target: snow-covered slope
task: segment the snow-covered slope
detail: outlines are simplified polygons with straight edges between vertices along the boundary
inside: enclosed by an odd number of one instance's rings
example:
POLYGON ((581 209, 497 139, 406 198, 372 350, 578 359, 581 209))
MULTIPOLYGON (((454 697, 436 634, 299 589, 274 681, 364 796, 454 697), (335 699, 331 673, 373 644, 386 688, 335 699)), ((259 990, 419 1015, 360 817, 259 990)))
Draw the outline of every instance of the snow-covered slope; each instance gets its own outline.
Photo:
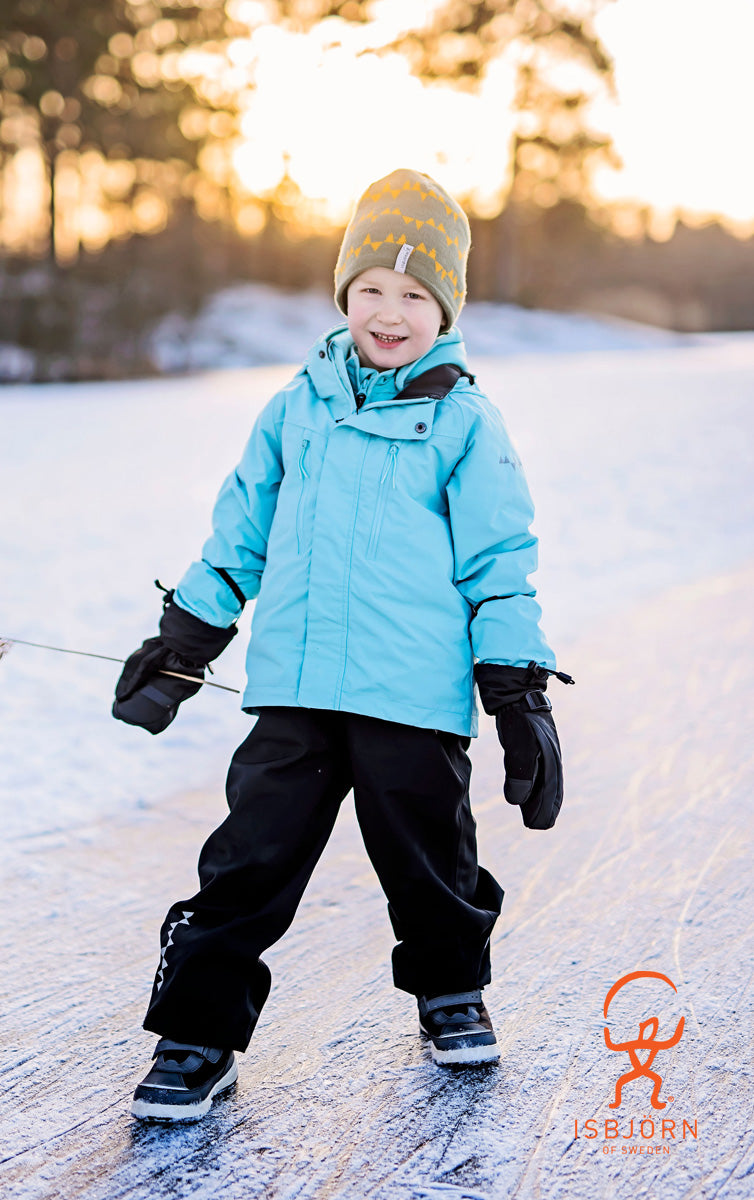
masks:
MULTIPOLYGON (((335 307, 331 296, 322 292, 288 293, 267 285, 250 283, 227 288, 211 297, 195 319, 172 313, 158 324, 151 339, 151 357, 162 371, 262 365, 298 361, 321 332, 345 319, 335 307)), ((503 355, 565 353, 696 344, 697 338, 615 319, 524 309, 514 305, 478 302, 466 304, 459 321, 470 355, 503 355)))
MULTIPOLYGON (((748 1199, 754 1163, 748 1102, 753 1068, 751 962, 754 763, 750 725, 754 632, 754 346, 740 338, 699 347, 478 361, 479 378, 500 405, 527 467, 543 546, 539 588, 548 635, 578 687, 551 689, 566 758, 568 795, 555 830, 528 834, 502 798, 500 752, 488 719, 472 751, 481 854, 509 893, 492 949, 496 974, 487 998, 503 1042, 502 1066, 470 1076, 445 1073, 426 1062, 410 1000, 389 987, 389 924, 348 805, 291 932, 269 955, 277 985, 243 1066, 239 1088, 200 1128, 162 1133, 131 1129, 126 1103, 152 1048, 138 1027, 155 961, 158 925, 169 901, 194 889, 193 865, 204 834, 222 817, 224 767, 249 725, 232 696, 206 690, 184 706, 175 724, 158 739, 111 721, 108 708, 118 665, 16 646, 0 666, 2 854, 7 900, 2 935, 0 1188, 15 1200, 176 1196, 224 1199, 455 1200, 748 1199), (636 969, 664 971, 679 989, 662 1020, 686 1016, 684 1040, 656 1061, 672 1101, 661 1115, 650 1108, 644 1080, 629 1084, 616 1143, 603 1134, 615 1081, 629 1060, 604 1049, 602 1003, 610 983, 636 969), (660 1118, 696 1121, 697 1137, 660 1139, 660 1118), (638 1134, 643 1116, 656 1120, 651 1139, 638 1134), (584 1136, 589 1117, 599 1120, 599 1138, 584 1136)), ((4 434, 0 444, 0 634, 123 657, 154 629, 160 607, 154 576, 172 584, 201 546, 217 485, 236 459, 252 419, 290 368, 214 372, 148 383, 8 388, 0 398, 4 434)), ((241 686, 242 635, 218 664, 217 680, 241 686)))

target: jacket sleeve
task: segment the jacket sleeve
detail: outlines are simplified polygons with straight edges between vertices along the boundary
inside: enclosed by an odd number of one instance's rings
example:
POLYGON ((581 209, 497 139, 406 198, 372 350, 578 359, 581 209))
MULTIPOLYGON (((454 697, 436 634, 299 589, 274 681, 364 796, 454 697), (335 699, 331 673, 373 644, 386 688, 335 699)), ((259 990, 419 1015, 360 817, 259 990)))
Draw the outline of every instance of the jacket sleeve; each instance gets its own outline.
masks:
POLYGON ((529 530, 535 512, 522 467, 500 415, 487 400, 482 406, 475 408, 465 442, 465 450, 448 483, 447 491, 455 564, 455 584, 471 607, 470 635, 474 656, 478 661, 525 667, 532 661, 553 670, 556 660, 539 627, 541 611, 528 577, 537 567, 537 539, 529 530))
POLYGON ((212 515, 213 533, 203 546, 201 560, 191 564, 177 586, 174 599, 180 606, 206 622, 219 627, 228 627, 240 615, 245 601, 255 598, 258 593, 266 560, 267 544, 283 473, 281 441, 283 394, 279 393, 264 409, 256 421, 239 464, 221 486, 212 515))

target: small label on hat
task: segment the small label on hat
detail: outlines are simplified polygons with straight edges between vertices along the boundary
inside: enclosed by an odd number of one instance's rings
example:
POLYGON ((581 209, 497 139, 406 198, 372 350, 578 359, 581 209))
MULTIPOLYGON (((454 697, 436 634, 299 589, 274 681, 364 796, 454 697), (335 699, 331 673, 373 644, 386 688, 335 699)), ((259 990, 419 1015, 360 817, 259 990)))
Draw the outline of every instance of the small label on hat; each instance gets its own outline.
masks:
POLYGON ((400 247, 396 259, 394 270, 400 273, 405 273, 407 264, 414 247, 406 243, 400 247))

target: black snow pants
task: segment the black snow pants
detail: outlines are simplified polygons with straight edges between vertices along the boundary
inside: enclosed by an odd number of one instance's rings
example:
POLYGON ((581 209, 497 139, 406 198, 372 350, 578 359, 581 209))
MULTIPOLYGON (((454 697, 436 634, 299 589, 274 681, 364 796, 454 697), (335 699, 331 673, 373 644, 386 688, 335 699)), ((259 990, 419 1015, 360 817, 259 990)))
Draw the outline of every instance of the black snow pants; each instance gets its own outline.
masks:
POLYGON ((477 862, 475 827, 469 804, 468 740, 460 736, 342 712, 285 707, 263 708, 255 727, 233 756, 226 785, 230 815, 205 843, 199 859, 200 891, 171 907, 161 931, 161 959, 144 1025, 149 1031, 190 1043, 245 1050, 270 988, 271 973, 259 956, 289 928, 308 881, 332 831, 341 802, 353 787, 356 813, 365 846, 388 900, 388 910, 397 942, 393 952, 394 985, 417 996, 476 989, 490 981, 489 936, 502 906, 503 890, 477 862))

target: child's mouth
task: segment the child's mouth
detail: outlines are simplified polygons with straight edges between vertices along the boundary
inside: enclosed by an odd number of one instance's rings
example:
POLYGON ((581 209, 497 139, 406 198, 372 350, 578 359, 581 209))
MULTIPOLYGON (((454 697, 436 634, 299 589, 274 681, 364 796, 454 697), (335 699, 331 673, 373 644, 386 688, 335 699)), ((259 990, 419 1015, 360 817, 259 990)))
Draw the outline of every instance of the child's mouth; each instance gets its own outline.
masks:
POLYGON ((372 331, 371 334, 379 346, 387 348, 398 345, 408 339, 404 336, 390 335, 386 335, 372 331))

